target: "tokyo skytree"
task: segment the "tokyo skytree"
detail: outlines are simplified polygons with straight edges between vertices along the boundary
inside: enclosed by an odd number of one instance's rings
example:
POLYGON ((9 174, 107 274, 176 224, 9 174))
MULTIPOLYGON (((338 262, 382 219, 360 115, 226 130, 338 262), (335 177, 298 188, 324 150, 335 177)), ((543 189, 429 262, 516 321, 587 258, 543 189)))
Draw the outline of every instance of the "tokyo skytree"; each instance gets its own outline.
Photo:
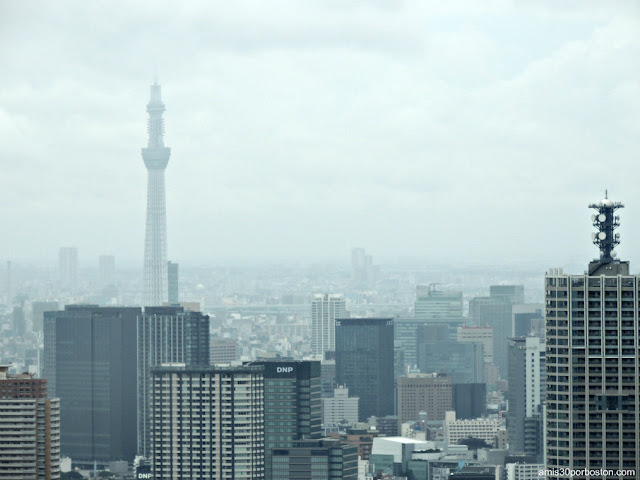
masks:
POLYGON ((148 148, 142 148, 142 157, 148 172, 146 227, 144 261, 144 277, 143 306, 158 306, 167 301, 168 291, 167 262, 167 244, 165 190, 164 174, 170 157, 170 148, 165 147, 163 139, 164 129, 164 120, 162 116, 165 109, 161 99, 161 89, 156 80, 150 88, 150 100, 147 106, 147 111, 149 115, 148 124, 148 148))

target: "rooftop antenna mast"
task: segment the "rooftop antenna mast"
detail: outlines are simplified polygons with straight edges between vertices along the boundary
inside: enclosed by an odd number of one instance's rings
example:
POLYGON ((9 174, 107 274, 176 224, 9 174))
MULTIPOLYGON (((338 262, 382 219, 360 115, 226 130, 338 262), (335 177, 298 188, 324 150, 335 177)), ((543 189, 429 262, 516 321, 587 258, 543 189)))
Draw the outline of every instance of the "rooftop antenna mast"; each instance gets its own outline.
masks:
POLYGON ((589 208, 595 209, 597 213, 592 215, 591 219, 597 231, 592 234, 592 241, 600 250, 600 257, 599 261, 600 265, 614 262, 615 253, 614 249, 620 242, 620 234, 614 232, 619 225, 620 216, 615 215, 615 211, 620 208, 624 208, 623 204, 619 202, 614 202, 608 198, 608 191, 605 189, 605 197, 600 203, 594 204, 590 204, 589 208))

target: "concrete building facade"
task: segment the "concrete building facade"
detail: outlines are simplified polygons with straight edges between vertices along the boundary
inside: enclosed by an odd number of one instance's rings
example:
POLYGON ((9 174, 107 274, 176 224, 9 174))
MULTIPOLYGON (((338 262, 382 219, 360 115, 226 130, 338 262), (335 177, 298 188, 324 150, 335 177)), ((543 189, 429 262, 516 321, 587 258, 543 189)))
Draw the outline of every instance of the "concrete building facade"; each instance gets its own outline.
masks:
POLYGON ((151 368, 172 362, 189 366, 210 366, 209 347, 209 317, 198 312, 186 311, 181 307, 173 306, 171 307, 147 307, 137 318, 137 411, 138 428, 137 445, 138 454, 147 457, 149 453, 150 431, 150 410, 151 368))
POLYGON ((425 412, 429 421, 445 419, 445 412, 452 410, 452 378, 444 374, 410 374, 406 377, 399 378, 397 383, 398 397, 398 418, 399 428, 404 422, 419 421, 421 412, 425 412))
POLYGON ((47 379, 34 379, 31 374, 8 374, 9 366, 0 365, 0 478, 20 480, 56 480, 60 478, 60 399, 47 397, 47 379))
POLYGON ((213 480, 264 480, 264 387, 263 366, 225 367, 190 367, 166 366, 152 368, 150 448, 153 478, 164 479, 193 478, 213 480))
POLYGON ((358 411, 359 397, 350 397, 348 388, 340 386, 334 390, 333 397, 322 398, 323 423, 325 429, 330 429, 337 428, 338 425, 346 423, 350 425, 359 421, 358 411))
POLYGON ((348 313, 346 309, 346 302, 343 295, 335 294, 315 294, 312 302, 311 309, 311 335, 312 353, 319 359, 323 359, 326 351, 335 351, 335 322, 337 318, 348 318, 348 313))
MULTIPOLYGON (((640 361, 638 340, 640 292, 640 276, 629 274, 629 263, 618 260, 613 249, 619 242, 615 229, 620 223, 615 211, 624 206, 606 198, 599 203, 589 205, 597 212, 591 217, 596 231, 593 236, 594 243, 600 248, 600 257, 589 264, 587 272, 581 275, 567 275, 560 269, 550 269, 545 277, 546 315, 546 371, 547 375, 546 396, 546 468, 559 474, 546 477, 550 480, 569 480, 565 469, 637 469, 640 464, 640 413, 639 388, 640 361)), ((574 480, 584 476, 573 476, 574 480)))

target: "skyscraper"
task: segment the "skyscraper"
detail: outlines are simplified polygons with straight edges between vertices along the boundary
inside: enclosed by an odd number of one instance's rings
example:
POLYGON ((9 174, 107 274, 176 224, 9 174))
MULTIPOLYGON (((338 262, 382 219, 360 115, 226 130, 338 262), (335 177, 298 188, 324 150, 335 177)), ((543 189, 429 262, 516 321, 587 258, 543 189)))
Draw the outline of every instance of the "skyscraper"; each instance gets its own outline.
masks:
POLYGON ((103 466, 114 460, 132 461, 136 452, 136 319, 140 312, 140 307, 100 307, 93 305, 67 305, 64 311, 50 311, 44 313, 44 378, 48 378, 50 395, 60 398, 61 412, 61 445, 62 455, 71 457, 75 463, 92 466, 94 461, 103 466))
POLYGON ((319 438, 321 434, 322 411, 321 400, 321 380, 320 361, 260 360, 248 364, 264 367, 264 384, 265 388, 264 397, 264 417, 265 480, 278 479, 272 476, 272 454, 274 449, 293 447, 297 440, 319 438))
POLYGON ((163 114, 165 107, 161 99, 161 87, 155 82, 150 88, 150 100, 147 106, 147 111, 149 115, 148 124, 148 147, 142 149, 142 155, 148 174, 147 207, 144 262, 144 278, 143 305, 159 305, 167 301, 168 291, 167 250, 167 241, 164 173, 170 157, 170 148, 165 147, 163 138, 164 130, 164 123, 163 114))
POLYGON ((509 385, 508 396, 508 414, 509 448, 512 453, 524 453, 535 456, 542 460, 542 416, 545 397, 545 380, 546 376, 545 355, 545 339, 530 336, 511 339, 509 347, 508 378, 509 385))
POLYGON ((353 318, 353 319, 336 319, 336 373, 337 383, 348 388, 351 395, 359 397, 359 412, 360 420, 365 420, 372 416, 381 417, 394 414, 394 331, 393 318, 353 318))
POLYGON ((464 343, 449 341, 443 341, 437 342, 431 341, 417 344, 418 369, 423 373, 445 373, 451 377, 453 383, 484 383, 484 355, 482 343, 464 343))
POLYGON ((144 312, 137 317, 137 385, 138 389, 137 402, 138 412, 137 416, 138 424, 138 454, 149 457, 150 411, 151 368, 165 364, 181 363, 188 367, 197 366, 209 366, 210 360, 209 335, 209 316, 196 312, 189 311, 185 312, 182 307, 170 307, 146 307, 144 312))
MULTIPOLYGON (((640 464, 640 388, 638 382, 640 363, 638 336, 639 323, 640 275, 629 275, 629 263, 617 259, 613 249, 619 242, 619 234, 614 233, 620 219, 614 212, 624 206, 607 198, 598 203, 588 206, 597 212, 591 218, 597 230, 593 235, 593 240, 600 250, 600 257, 589 263, 587 273, 580 275, 564 274, 561 269, 550 269, 545 278, 546 308, 546 371, 547 375, 546 396, 546 440, 547 468, 558 474, 546 476, 550 480, 570 479, 565 469, 637 469, 640 464)), ((584 479, 580 474, 572 479, 584 479)))
POLYGON ((77 285, 78 257, 78 249, 75 247, 61 247, 59 251, 59 273, 60 287, 67 289, 74 289, 77 285))
POLYGON ((100 255, 99 260, 100 280, 101 286, 113 285, 115 277, 115 257, 112 255, 100 255))
POLYGON ((21 374, 13 375, 8 373, 9 367, 0 364, 0 479, 11 479, 56 480, 60 478, 60 403, 58 398, 47 398, 47 379, 34 379, 31 374, 21 374))
POLYGON ((325 352, 335 350, 335 322, 336 318, 346 318, 349 316, 346 310, 346 303, 344 297, 338 294, 315 294, 312 303, 311 313, 312 321, 311 334, 312 350, 313 354, 319 358, 324 358, 325 352))
POLYGON ((263 366, 224 367, 175 367, 157 367, 152 369, 151 406, 151 455, 154 478, 161 479, 260 480, 264 479, 264 385, 263 366))

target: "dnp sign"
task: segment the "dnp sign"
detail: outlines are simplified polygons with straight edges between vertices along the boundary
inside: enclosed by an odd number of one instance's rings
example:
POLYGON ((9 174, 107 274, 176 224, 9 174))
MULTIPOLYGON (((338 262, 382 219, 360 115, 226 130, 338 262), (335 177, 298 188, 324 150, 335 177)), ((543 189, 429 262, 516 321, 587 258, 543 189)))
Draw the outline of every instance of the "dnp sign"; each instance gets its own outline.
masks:
POLYGON ((152 473, 138 473, 137 475, 137 479, 152 479, 153 475, 152 473))
POLYGON ((277 370, 276 368, 277 373, 290 373, 293 371, 293 367, 277 367, 277 370))

